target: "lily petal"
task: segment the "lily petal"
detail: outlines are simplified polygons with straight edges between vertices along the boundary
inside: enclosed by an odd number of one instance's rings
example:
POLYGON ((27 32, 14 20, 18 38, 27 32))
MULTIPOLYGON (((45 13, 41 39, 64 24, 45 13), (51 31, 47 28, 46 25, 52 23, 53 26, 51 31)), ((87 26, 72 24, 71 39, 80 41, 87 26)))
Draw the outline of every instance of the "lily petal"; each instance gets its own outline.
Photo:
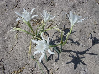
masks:
POLYGON ((23 7, 23 13, 26 12, 27 12, 23 7))
POLYGON ((47 43, 49 46, 49 38, 48 36, 47 43))
POLYGON ((31 14, 32 14, 35 8, 33 8, 30 13, 31 14))
POLYGON ((76 15, 74 15, 73 24, 73 26, 75 22, 76 23, 79 17, 76 15))
POLYGON ((16 20, 17 21, 21 20, 22 19, 18 17, 16 20))
POLYGON ((19 13, 17 12, 16 12, 15 13, 21 17, 23 16, 19 13))
POLYGON ((32 40, 33 43, 39 44, 39 42, 35 40, 32 40))
POLYGON ((54 16, 50 18, 51 20, 55 18, 55 16, 54 16))
POLYGON ((43 58, 45 54, 43 52, 40 58, 39 57, 39 61, 40 63, 43 58))
POLYGON ((30 18, 33 18, 39 15, 34 15, 30 18))
POLYGON ((50 51, 50 49, 48 49, 48 52, 51 54, 56 54, 54 52, 50 51))
POLYGON ((43 31, 41 34, 42 39, 45 40, 43 36, 43 31))
POLYGON ((34 54, 34 55, 41 52, 38 51, 35 51, 34 54))

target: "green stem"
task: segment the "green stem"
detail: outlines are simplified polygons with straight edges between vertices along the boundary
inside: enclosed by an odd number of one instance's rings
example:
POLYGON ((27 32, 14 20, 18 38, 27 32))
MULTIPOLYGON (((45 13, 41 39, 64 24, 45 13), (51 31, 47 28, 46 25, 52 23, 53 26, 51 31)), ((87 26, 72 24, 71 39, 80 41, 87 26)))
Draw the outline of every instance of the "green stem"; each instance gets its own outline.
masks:
POLYGON ((62 48, 63 40, 63 35, 61 31, 61 46, 60 44, 61 47, 60 52, 62 52, 62 48))
POLYGON ((46 23, 44 21, 43 24, 42 29, 44 33, 44 27, 46 23))
POLYGON ((61 43, 56 45, 50 45, 50 47, 55 47, 59 45, 65 45, 68 39, 68 38, 72 31, 73 26, 71 26, 70 32, 67 34, 66 39, 64 42, 65 43, 61 43))
POLYGON ((68 38, 72 31, 73 26, 71 26, 70 32, 67 34, 66 39, 62 45, 65 45, 68 39, 68 38))
POLYGON ((36 61, 42 72, 42 74, 44 74, 43 70, 40 65, 40 64, 36 59, 36 61))
POLYGON ((60 53, 62 52, 62 44, 59 46, 61 46, 60 53))
POLYGON ((47 58, 47 56, 45 52, 45 57, 46 63, 48 61, 47 58))
POLYGON ((42 72, 42 74, 44 74, 43 70, 40 65, 39 61, 35 58, 34 57, 33 55, 32 58, 32 59, 36 61, 42 72))
POLYGON ((63 35, 61 31, 61 45, 63 42, 63 35))
POLYGON ((61 42, 60 44, 54 45, 49 45, 49 47, 55 47, 59 45, 61 45, 61 42))
POLYGON ((23 21, 27 26, 28 24, 28 26, 31 30, 34 35, 36 33, 34 32, 32 27, 29 21, 28 22, 24 21, 23 21))

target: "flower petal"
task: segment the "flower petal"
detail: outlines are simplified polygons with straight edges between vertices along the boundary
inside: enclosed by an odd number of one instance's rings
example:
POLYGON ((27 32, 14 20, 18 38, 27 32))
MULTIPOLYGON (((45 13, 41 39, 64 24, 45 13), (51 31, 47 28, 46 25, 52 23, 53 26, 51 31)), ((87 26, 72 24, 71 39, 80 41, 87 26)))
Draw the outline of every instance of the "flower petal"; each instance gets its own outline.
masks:
POLYGON ((39 61, 40 63, 45 54, 43 52, 40 58, 39 57, 39 61))
POLYGON ((79 18, 77 22, 78 23, 83 21, 84 20, 86 19, 84 18, 85 19, 80 19, 83 17, 79 16, 79 18))
POLYGON ((20 13, 16 12, 15 12, 18 16, 22 17, 22 15, 20 13))
POLYGON ((45 40, 43 36, 43 31, 41 34, 42 39, 45 40))
POLYGON ((48 36, 47 43, 49 46, 49 38, 48 36))
POLYGON ((48 51, 50 54, 54 54, 56 53, 52 52, 49 48, 48 51))
POLYGON ((40 53, 40 51, 36 51, 35 50, 34 55, 38 53, 40 53))
POLYGON ((23 7, 23 13, 27 12, 23 7))
POLYGON ((33 40, 31 41, 34 43, 39 44, 39 41, 33 40))
POLYGON ((34 15, 30 18, 33 18, 39 15, 34 15))
POLYGON ((43 14, 46 19, 47 16, 47 11, 43 10, 43 14))
POLYGON ((54 19, 55 17, 56 16, 52 16, 51 18, 50 16, 50 20, 54 19))
POLYGON ((35 8, 33 8, 30 13, 31 14, 32 14, 35 8))
POLYGON ((70 19, 73 20, 74 20, 72 11, 70 11, 70 19))
POLYGON ((79 17, 76 15, 74 15, 73 24, 74 25, 77 21, 79 17))
POLYGON ((17 21, 22 20, 22 19, 18 17, 16 20, 17 21))

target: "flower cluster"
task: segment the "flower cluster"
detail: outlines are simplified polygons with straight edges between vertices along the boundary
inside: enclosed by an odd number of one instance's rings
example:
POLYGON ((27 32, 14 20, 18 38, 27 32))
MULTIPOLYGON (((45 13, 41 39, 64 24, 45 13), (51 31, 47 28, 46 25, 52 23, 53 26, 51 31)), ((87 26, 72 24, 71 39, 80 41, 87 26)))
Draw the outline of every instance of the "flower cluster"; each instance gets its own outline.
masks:
MULTIPOLYGON (((71 24, 70 32, 68 32, 66 36, 66 40, 64 42, 63 39, 64 32, 56 26, 49 27, 51 26, 49 24, 47 28, 45 27, 48 21, 53 19, 56 17, 51 15, 46 11, 44 9, 43 12, 41 15, 43 18, 43 19, 40 24, 37 28, 36 31, 34 31, 31 24, 30 25, 30 20, 39 15, 32 15, 33 12, 35 8, 32 9, 31 12, 27 12, 23 7, 23 11, 22 14, 21 14, 17 12, 14 12, 22 18, 20 18, 18 17, 16 21, 23 20, 23 22, 27 24, 31 31, 29 32, 20 28, 14 28, 14 30, 17 30, 25 32, 30 35, 32 36, 32 41, 31 39, 32 42, 37 44, 35 48, 36 50, 34 53, 34 55, 38 53, 41 53, 42 54, 40 58, 39 57, 39 61, 40 63, 43 58, 47 50, 50 54, 56 54, 50 50, 50 47, 54 47, 59 45, 63 46, 62 45, 66 44, 67 41, 70 34, 71 34, 72 30, 73 27, 75 23, 81 22, 85 19, 81 19, 81 16, 76 15, 71 12, 73 11, 70 11, 69 15, 67 15, 71 24), (54 45, 49 45, 49 36, 47 40, 44 39, 43 34, 45 32, 49 30, 50 30, 54 29, 60 32, 61 34, 60 39, 61 37, 61 41, 60 44, 54 45)), ((55 49, 56 52, 60 53, 62 49, 62 48, 59 50, 55 49)))

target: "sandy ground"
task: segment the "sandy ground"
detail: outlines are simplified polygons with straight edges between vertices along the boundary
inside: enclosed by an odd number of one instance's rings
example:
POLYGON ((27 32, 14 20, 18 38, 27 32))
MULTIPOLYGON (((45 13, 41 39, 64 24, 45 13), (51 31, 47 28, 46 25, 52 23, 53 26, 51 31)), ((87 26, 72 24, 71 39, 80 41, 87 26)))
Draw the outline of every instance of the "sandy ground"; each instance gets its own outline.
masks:
MULTIPOLYGON (((61 28, 65 25, 66 30, 63 31, 67 32, 69 30, 70 26, 69 20, 68 19, 65 13, 69 13, 71 11, 75 12, 77 14, 82 16, 82 17, 86 19, 81 23, 76 24, 73 29, 73 33, 71 34, 67 43, 64 47, 63 45, 63 50, 61 54, 60 55, 55 52, 55 55, 53 55, 53 59, 48 53, 49 60, 47 63, 44 58, 41 64, 40 62, 40 64, 45 74, 99 74, 99 0, 0 0, 0 74, 42 74, 42 72, 37 64, 34 60, 28 58, 28 52, 30 39, 31 37, 25 33, 21 32, 16 32, 10 31, 10 30, 18 24, 19 27, 24 28, 29 31, 29 28, 20 21, 20 23, 16 22, 17 17, 19 17, 15 14, 15 10, 16 11, 21 13, 23 10, 21 9, 25 8, 28 12, 29 11, 33 8, 36 8, 33 14, 36 14, 41 15, 39 14, 43 12, 43 10, 47 10, 49 12, 53 15, 56 16, 54 20, 56 22, 53 24, 58 24, 60 23, 59 27, 61 28), (15 37, 16 33, 18 33, 18 38, 16 41, 15 37), (12 51, 12 46, 14 46, 13 50, 12 51)), ((51 30, 50 32, 50 36, 54 36, 53 35, 57 36, 59 35, 58 33, 54 34, 51 30)), ((39 16, 36 19, 42 18, 39 16)), ((32 47, 32 52, 34 51, 32 47)))

